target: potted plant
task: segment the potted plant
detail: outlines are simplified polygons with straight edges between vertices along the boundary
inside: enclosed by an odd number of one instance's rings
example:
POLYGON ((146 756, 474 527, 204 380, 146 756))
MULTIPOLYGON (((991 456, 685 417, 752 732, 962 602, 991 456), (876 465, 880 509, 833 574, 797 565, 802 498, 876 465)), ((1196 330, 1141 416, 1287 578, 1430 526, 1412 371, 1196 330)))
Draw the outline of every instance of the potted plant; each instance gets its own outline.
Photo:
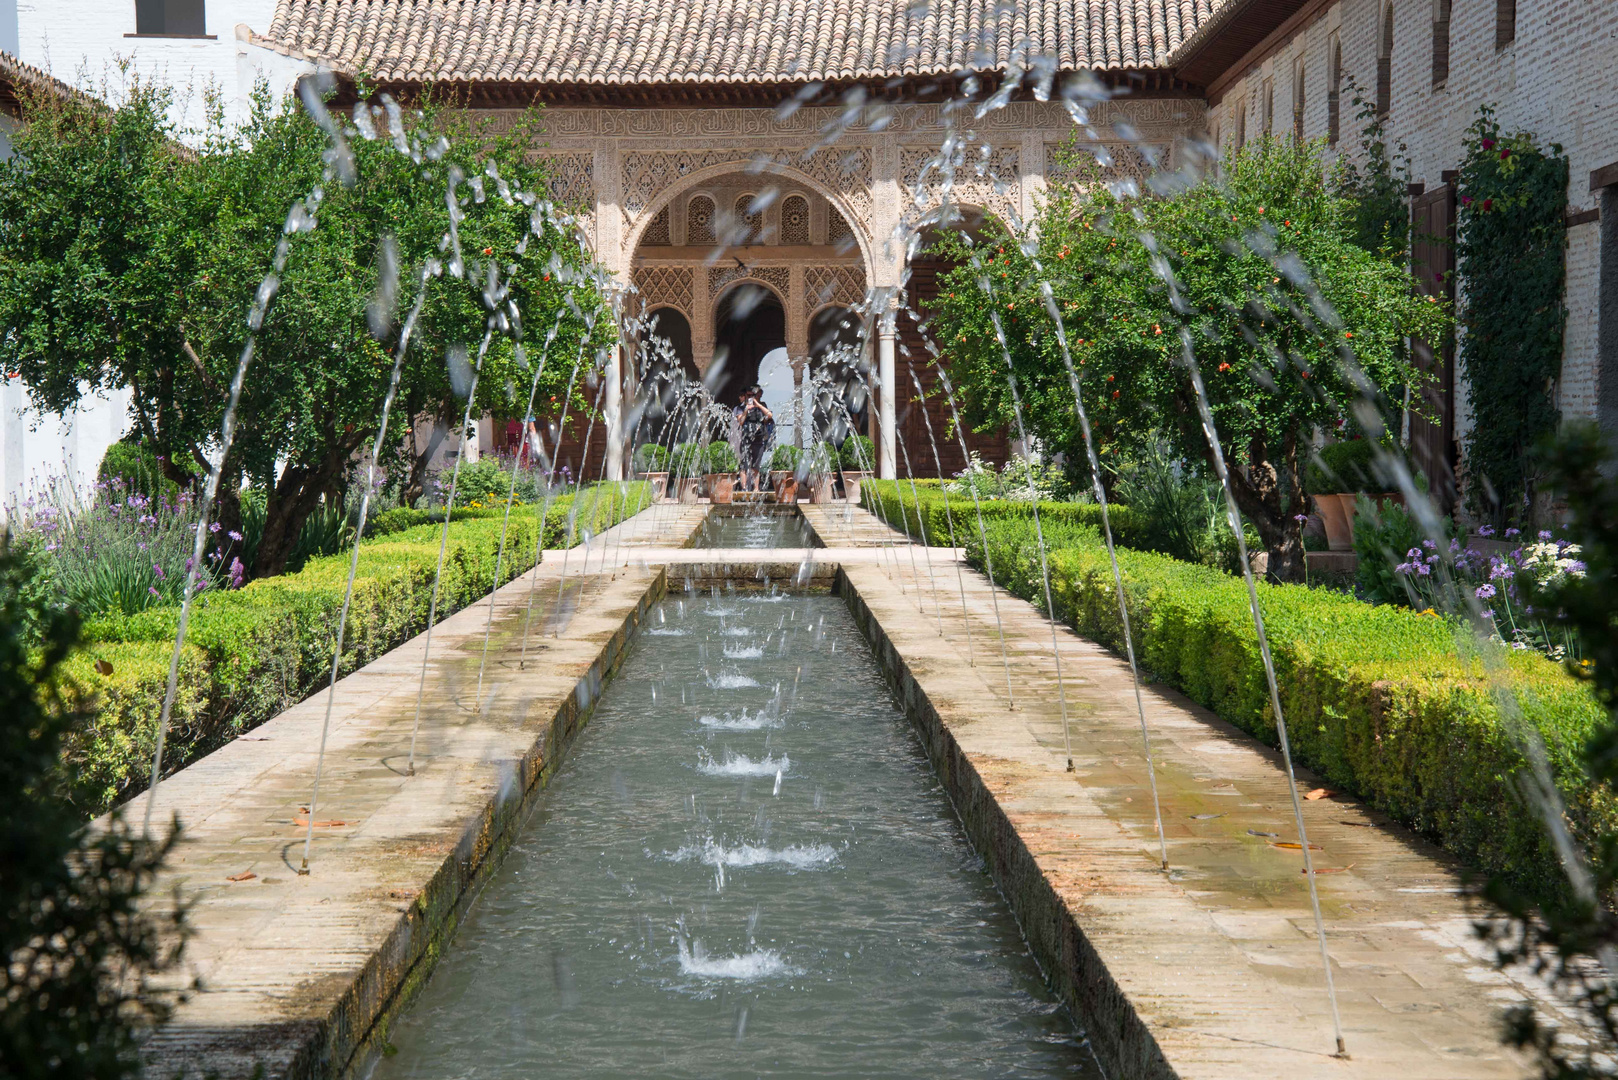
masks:
POLYGON ((860 482, 871 475, 874 461, 874 443, 867 437, 855 434, 846 438, 839 451, 839 461, 845 498, 852 503, 860 500, 860 482))
POLYGON ((695 443, 682 443, 675 446, 670 461, 671 476, 677 485, 677 498, 680 503, 697 503, 700 496, 700 473, 703 448, 695 443))
POLYGON ((1382 494, 1388 486, 1379 480, 1380 473, 1375 464, 1376 448, 1370 440, 1359 438, 1331 444, 1320 449, 1305 471, 1305 491, 1312 496, 1325 527, 1329 549, 1333 551, 1353 551, 1355 500, 1359 494, 1369 494, 1379 503, 1403 501, 1397 494, 1382 494))
POLYGON ((703 454, 708 494, 712 503, 732 503, 736 474, 739 464, 734 450, 727 441, 715 440, 709 444, 703 454))
POLYGON ((668 493, 669 463, 672 455, 668 449, 657 443, 644 443, 636 450, 634 458, 639 476, 651 484, 653 501, 662 500, 668 493))
POLYGON ((826 441, 815 445, 806 452, 799 469, 807 475, 811 503, 822 504, 830 502, 833 496, 833 482, 837 468, 838 452, 834 444, 826 441))
POLYGON ((773 453, 770 466, 771 487, 776 493, 777 503, 793 503, 797 501, 798 472, 803 454, 800 448, 788 445, 776 446, 773 453))

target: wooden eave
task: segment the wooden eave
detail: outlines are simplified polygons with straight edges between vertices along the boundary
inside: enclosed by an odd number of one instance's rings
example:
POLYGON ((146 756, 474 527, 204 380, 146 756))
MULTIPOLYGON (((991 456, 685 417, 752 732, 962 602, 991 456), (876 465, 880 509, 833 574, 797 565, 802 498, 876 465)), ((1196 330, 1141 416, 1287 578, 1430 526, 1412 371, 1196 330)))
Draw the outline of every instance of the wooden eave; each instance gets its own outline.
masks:
MULTIPOLYGON (((467 108, 522 108, 534 105, 611 108, 774 108, 795 97, 806 107, 842 104, 845 93, 857 87, 866 91, 868 101, 899 103, 927 103, 959 97, 966 79, 975 74, 982 94, 993 93, 1000 81, 999 72, 962 73, 950 75, 832 83, 656 83, 634 84, 504 82, 498 81, 382 81, 367 84, 373 94, 387 92, 403 101, 419 98, 424 92, 467 108)), ((1104 84, 1146 97, 1188 97, 1196 91, 1166 69, 1111 69, 1092 72, 1104 84)), ((343 76, 335 103, 350 107, 357 96, 355 79, 343 76)))
POLYGON ((1210 104, 1216 104, 1226 88, 1328 5, 1329 0, 1231 0, 1198 35, 1173 58, 1177 80, 1206 94, 1210 104))

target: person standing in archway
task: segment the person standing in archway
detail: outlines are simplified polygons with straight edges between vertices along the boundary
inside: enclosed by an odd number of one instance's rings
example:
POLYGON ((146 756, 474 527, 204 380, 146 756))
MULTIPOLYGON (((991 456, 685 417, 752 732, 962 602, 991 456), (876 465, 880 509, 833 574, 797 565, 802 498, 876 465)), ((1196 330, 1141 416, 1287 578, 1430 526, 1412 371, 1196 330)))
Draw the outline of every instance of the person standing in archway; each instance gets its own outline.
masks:
POLYGON ((744 390, 741 404, 736 407, 735 414, 740 431, 739 444, 739 455, 742 473, 741 486, 743 491, 759 491, 761 466, 775 425, 773 414, 762 401, 762 387, 756 383, 744 390))

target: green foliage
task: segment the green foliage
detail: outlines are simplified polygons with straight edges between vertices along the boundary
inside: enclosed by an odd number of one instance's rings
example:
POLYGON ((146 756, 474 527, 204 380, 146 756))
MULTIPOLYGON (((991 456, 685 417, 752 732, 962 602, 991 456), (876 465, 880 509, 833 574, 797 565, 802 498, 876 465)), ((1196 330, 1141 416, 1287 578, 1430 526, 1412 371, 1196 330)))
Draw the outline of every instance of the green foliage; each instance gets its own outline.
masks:
MULTIPOLYGON (((99 466, 97 476, 98 484, 111 486, 114 480, 122 481, 123 489, 151 497, 161 497, 171 501, 178 496, 178 485, 166 477, 162 460, 135 434, 130 434, 108 447, 99 466)), ((190 461, 181 461, 176 465, 195 479, 204 475, 201 467, 190 461)))
POLYGON ((832 474, 838 466, 839 452, 835 444, 828 441, 812 444, 806 449, 798 467, 806 472, 808 476, 818 478, 832 474))
POLYGON ((1000 236, 974 246, 952 239, 945 247, 961 264, 943 277, 932 320, 962 394, 965 421, 982 431, 1014 423, 1008 375, 1015 371, 1026 423, 1048 446, 1079 446, 1069 371, 1041 287, 1049 283, 1106 463, 1114 450, 1165 437, 1175 459, 1209 461, 1183 341, 1192 344, 1223 446, 1237 502, 1269 551, 1272 573, 1285 577, 1302 574, 1301 526, 1294 518, 1310 433, 1335 428, 1362 398, 1358 371, 1375 391, 1394 401, 1422 377, 1409 362, 1407 339, 1439 340, 1448 320, 1442 306, 1414 295, 1404 260, 1360 248, 1348 224, 1349 210, 1325 181, 1319 147, 1264 138, 1228 155, 1221 172, 1173 197, 1120 200, 1102 186, 1054 186, 1026 240, 1000 236))
MULTIPOLYGON (((329 677, 333 644, 349 567, 349 551, 310 559, 300 572, 256 580, 238 591, 205 593, 196 604, 188 633, 165 758, 176 769, 305 698, 329 677)), ((163 607, 130 616, 95 619, 85 626, 85 644, 63 664, 74 704, 94 710, 91 720, 64 740, 64 774, 77 782, 71 796, 85 813, 99 812, 144 788, 147 776, 178 616, 178 607, 163 607)), ((425 625, 439 549, 442 514, 401 508, 379 514, 362 543, 340 674, 349 673, 419 632, 425 625)), ((544 547, 571 546, 650 504, 649 484, 633 483, 598 485, 511 513, 502 576, 507 581, 533 566, 538 516, 544 508, 544 547)), ((443 618, 491 590, 504 516, 503 500, 501 507, 453 512, 438 611, 443 618)))
MULTIPOLYGON (((1357 556, 1356 582, 1361 598, 1373 604, 1394 604, 1412 607, 1418 606, 1404 576, 1394 568, 1408 561, 1410 550, 1421 547, 1424 536, 1418 524, 1404 508, 1390 502, 1379 508, 1366 498, 1357 501, 1353 529, 1354 550, 1357 556)), ((1447 532, 1452 527, 1447 517, 1444 521, 1447 532)))
POLYGON ((59 775, 59 752, 89 718, 63 691, 61 669, 78 636, 78 618, 66 610, 41 604, 41 591, 30 579, 36 571, 0 539, 0 782, 10 794, 0 807, 0 955, 6 958, 0 995, 0 1060, 8 1077, 41 1079, 68 1076, 110 1080, 139 1076, 138 1045, 142 1032, 168 1012, 148 982, 176 964, 185 937, 183 910, 165 919, 143 910, 140 902, 176 842, 174 830, 160 842, 137 836, 117 816, 101 830, 85 830, 80 812, 49 789, 59 775))
POLYGON ((634 459, 636 470, 643 472, 669 472, 672 455, 669 449, 658 443, 648 442, 637 448, 634 459))
POLYGON ((1131 545, 1168 554, 1185 561, 1223 566, 1225 549, 1233 544, 1223 497, 1217 481, 1194 475, 1184 464, 1170 460, 1165 447, 1154 442, 1126 462, 1115 485, 1116 495, 1145 526, 1144 542, 1131 545))
POLYGON ((1305 491, 1310 494, 1328 494, 1392 491, 1392 486, 1381 478, 1375 466, 1375 443, 1364 439, 1351 439, 1327 445, 1321 448, 1308 465, 1305 477, 1305 491))
MULTIPOLYGON (((1348 791, 1437 842, 1468 863, 1540 899, 1566 894, 1558 856, 1535 815, 1526 810, 1512 778, 1527 768, 1523 752, 1500 708, 1497 682, 1475 661, 1458 659, 1457 638, 1470 640, 1470 631, 1441 617, 1384 605, 1371 606, 1339 593, 1296 585, 1258 585, 1295 757, 1337 789, 1348 791)), ((1157 554, 1118 550, 1140 660, 1158 678, 1252 734, 1273 744, 1276 734, 1245 585, 1239 578, 1157 554)), ((1539 655, 1515 651, 1504 658, 1504 680, 1529 724, 1538 729, 1568 808, 1568 822, 1581 842, 1612 833, 1618 808, 1609 783, 1592 783, 1577 760, 1582 746, 1605 723, 1603 710, 1585 687, 1539 655)), ((1046 516, 1042 510, 1056 613, 1082 634, 1119 651, 1124 643, 1111 570, 1096 527, 1046 516)), ((1039 558, 1030 521, 1004 517, 985 524, 997 582, 1043 607, 1039 558)), ((972 528, 964 541, 974 565, 984 566, 984 549, 972 528)))
MULTIPOLYGON (((251 333, 246 314, 285 242, 285 265, 261 325, 224 472, 222 521, 235 528, 234 495, 244 477, 269 494, 253 573, 278 573, 297 549, 304 519, 343 479, 356 453, 373 442, 401 323, 421 286, 427 290, 393 415, 460 418, 444 359, 450 347, 476 347, 487 319, 482 294, 494 272, 528 325, 551 325, 572 293, 584 313, 601 309, 593 289, 563 279, 585 263, 572 232, 546 224, 532 236, 530 208, 500 192, 484 168, 529 191, 547 191, 543 160, 532 156, 538 114, 526 114, 504 133, 466 115, 433 107, 406 115, 400 137, 416 146, 414 159, 386 139, 351 139, 357 179, 353 186, 326 179, 328 137, 305 109, 257 90, 248 121, 240 129, 204 131, 195 150, 182 150, 168 116, 169 92, 134 77, 117 107, 42 94, 27 96, 13 156, 0 171, 0 316, 10 331, 0 340, 0 364, 21 374, 38 408, 61 411, 87 391, 127 388, 140 437, 165 459, 169 480, 186 482, 180 462, 199 462, 216 444, 231 381, 251 333), (372 310, 384 237, 397 251, 399 302, 395 310, 372 310), (478 178, 456 187, 455 245, 440 247, 451 232, 448 193, 453 175, 478 178), (423 270, 437 261, 443 271, 420 286, 423 270)), ((509 414, 530 378, 511 341, 501 336, 484 359, 478 405, 509 414)), ((583 320, 570 316, 552 348, 571 351, 585 334, 583 320)), ((568 364, 552 364, 540 393, 565 394, 568 364)), ((412 425, 395 422, 382 459, 394 460, 412 425)))
POLYGON ((671 475, 679 477, 690 477, 698 475, 704 471, 705 448, 700 443, 679 443, 674 446, 670 461, 671 475))
MULTIPOLYGON (((980 511, 984 522, 1011 521, 1027 522, 1031 530, 1033 507, 1028 501, 974 499, 938 486, 936 481, 917 481, 914 495, 909 482, 867 479, 860 484, 861 505, 928 546, 950 546, 949 520, 954 520, 955 545, 964 544, 966 531, 976 535, 980 511)), ((1099 531, 1101 520, 1100 504, 1044 501, 1038 504, 1042 527, 1048 532, 1053 528, 1067 527, 1099 531)), ((1117 544, 1147 549, 1157 528, 1128 506, 1109 503, 1108 512, 1117 544)))
POLYGON ((1334 191, 1342 200, 1348 229, 1355 242, 1364 249, 1402 259, 1409 250, 1410 217, 1408 203, 1409 163, 1403 143, 1391 152, 1387 144, 1386 117, 1377 113, 1374 102, 1369 100, 1350 76, 1347 84, 1362 127, 1359 155, 1339 154, 1331 178, 1334 191))
MULTIPOLYGON (((1575 1041, 1556 1037, 1566 1022, 1561 1005, 1546 1024, 1533 1000, 1512 1006, 1506 1017, 1506 1041, 1534 1052, 1545 1080, 1588 1080, 1618 1076, 1618 999, 1614 996, 1609 957, 1618 945, 1618 926, 1612 899, 1618 891, 1618 833, 1609 822, 1585 844, 1589 886, 1545 901, 1505 874, 1496 875, 1487 885, 1487 897, 1511 915, 1509 924, 1481 927, 1496 949, 1498 962, 1505 967, 1527 966, 1557 989, 1559 1002, 1572 1002, 1582 1021, 1575 1041)), ((1578 750, 1577 760, 1590 785, 1610 791, 1618 781, 1618 593, 1618 481, 1613 480, 1613 446, 1595 428, 1573 425, 1540 461, 1571 514, 1570 538, 1579 545, 1587 569, 1582 579, 1569 575, 1540 603, 1559 612, 1558 624, 1584 641, 1584 656, 1568 669, 1590 689, 1603 715, 1578 750)))
POLYGON ((1457 229, 1458 273, 1464 284, 1459 362, 1474 420, 1466 442, 1466 465, 1477 482, 1467 485, 1476 512, 1496 525, 1532 526, 1538 479, 1533 449, 1556 429, 1555 385, 1560 375, 1566 322, 1565 291, 1566 212, 1569 163, 1558 144, 1543 150, 1530 133, 1502 134, 1491 108, 1483 105, 1465 140, 1467 150, 1457 186, 1461 204, 1457 229))
POLYGON ((770 465, 771 470, 797 472, 803 456, 803 451, 799 447, 787 445, 778 445, 773 452, 770 465))
POLYGON ((702 451, 702 471, 711 474, 735 473, 740 467, 734 450, 728 442, 723 440, 714 440, 702 451))
MULTIPOLYGON (((512 476, 510 472, 502 468, 499 459, 490 457, 468 464, 461 464, 455 483, 455 507, 472 507, 503 506, 511 492, 512 476)), ((446 486, 450 480, 447 474, 440 479, 446 486)))
POLYGON ((871 439, 863 435, 851 434, 844 441, 839 451, 839 461, 843 471, 870 471, 874 470, 875 448, 871 439))

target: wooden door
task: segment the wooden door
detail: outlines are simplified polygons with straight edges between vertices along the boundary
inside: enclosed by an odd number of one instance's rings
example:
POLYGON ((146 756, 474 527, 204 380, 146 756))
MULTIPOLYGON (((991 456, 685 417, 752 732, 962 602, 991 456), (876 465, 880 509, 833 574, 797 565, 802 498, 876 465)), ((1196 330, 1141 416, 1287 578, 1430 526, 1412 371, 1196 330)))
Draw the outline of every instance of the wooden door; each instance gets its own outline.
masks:
MULTIPOLYGON (((1457 458, 1455 442, 1454 343, 1452 334, 1439 344, 1414 341, 1415 364, 1430 377, 1422 391, 1420 408, 1412 408, 1408 416, 1410 449, 1416 465, 1425 476, 1441 512, 1451 512, 1456 498, 1455 467, 1457 458)), ((1454 271, 1455 188, 1448 183, 1412 198, 1412 271, 1421 293, 1454 302, 1454 271)))

